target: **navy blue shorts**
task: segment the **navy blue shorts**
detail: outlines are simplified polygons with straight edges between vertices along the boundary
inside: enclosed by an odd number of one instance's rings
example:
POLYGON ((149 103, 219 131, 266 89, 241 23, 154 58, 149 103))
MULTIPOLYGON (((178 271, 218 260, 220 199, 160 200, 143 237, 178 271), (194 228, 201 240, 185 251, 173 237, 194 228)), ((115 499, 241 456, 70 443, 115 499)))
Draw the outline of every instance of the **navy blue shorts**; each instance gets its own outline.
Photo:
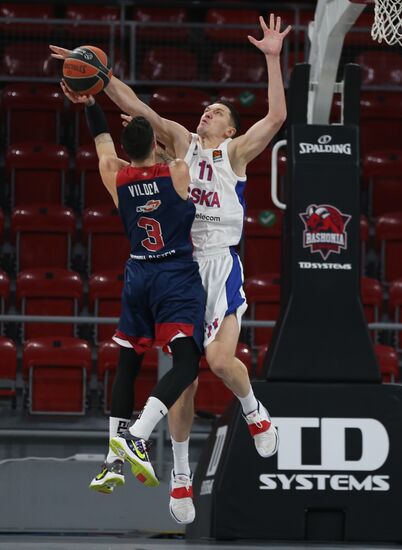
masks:
POLYGON ((191 259, 185 260, 141 261, 129 259, 125 268, 121 315, 118 327, 113 338, 118 344, 127 347, 133 347, 137 353, 141 354, 153 346, 159 346, 167 350, 168 343, 180 336, 192 336, 202 353, 206 296, 200 277, 197 263, 191 259))

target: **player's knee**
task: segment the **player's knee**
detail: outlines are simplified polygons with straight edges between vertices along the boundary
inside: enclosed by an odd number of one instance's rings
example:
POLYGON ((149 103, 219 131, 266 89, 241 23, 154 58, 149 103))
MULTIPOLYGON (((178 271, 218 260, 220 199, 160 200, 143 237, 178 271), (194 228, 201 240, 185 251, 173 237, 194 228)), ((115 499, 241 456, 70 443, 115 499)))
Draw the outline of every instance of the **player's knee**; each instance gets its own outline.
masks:
POLYGON ((232 357, 225 353, 219 352, 207 357, 207 361, 211 370, 217 377, 225 379, 230 373, 232 369, 233 364, 232 357))

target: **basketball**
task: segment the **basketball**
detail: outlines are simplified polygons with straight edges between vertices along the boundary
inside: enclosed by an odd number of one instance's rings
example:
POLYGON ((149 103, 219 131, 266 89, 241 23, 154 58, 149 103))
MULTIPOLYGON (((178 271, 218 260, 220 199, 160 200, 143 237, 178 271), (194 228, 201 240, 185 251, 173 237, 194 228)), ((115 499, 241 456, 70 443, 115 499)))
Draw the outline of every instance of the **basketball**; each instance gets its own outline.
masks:
POLYGON ((65 81, 70 89, 80 94, 91 95, 99 94, 108 84, 112 75, 112 71, 106 53, 100 49, 94 46, 80 46, 72 51, 64 61, 63 68, 63 76, 65 81))

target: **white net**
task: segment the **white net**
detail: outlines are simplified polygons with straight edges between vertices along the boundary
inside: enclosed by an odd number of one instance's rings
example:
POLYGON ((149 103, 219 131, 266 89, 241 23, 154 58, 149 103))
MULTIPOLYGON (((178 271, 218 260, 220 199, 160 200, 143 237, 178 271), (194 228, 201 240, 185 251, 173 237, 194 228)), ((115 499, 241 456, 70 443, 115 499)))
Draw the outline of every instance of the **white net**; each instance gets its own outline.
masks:
POLYGON ((380 43, 384 40, 388 45, 402 44, 402 0, 375 0, 375 17, 371 32, 372 38, 380 43))

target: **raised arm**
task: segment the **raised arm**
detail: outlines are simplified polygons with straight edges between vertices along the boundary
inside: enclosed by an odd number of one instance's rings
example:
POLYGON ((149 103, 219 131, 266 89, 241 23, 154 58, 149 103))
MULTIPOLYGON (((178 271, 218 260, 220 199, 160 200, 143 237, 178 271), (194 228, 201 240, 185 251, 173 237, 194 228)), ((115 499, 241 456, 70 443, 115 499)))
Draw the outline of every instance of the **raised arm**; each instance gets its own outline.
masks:
MULTIPOLYGON (((159 141, 170 151, 174 152, 174 156, 183 157, 186 153, 191 140, 191 134, 185 127, 173 121, 163 118, 141 100, 138 97, 132 89, 113 75, 105 91, 110 98, 123 112, 133 116, 143 116, 149 120, 159 141)), ((70 52, 68 49, 53 45, 49 45, 52 55, 56 59, 64 60, 70 52)))
POLYGON ((264 34, 262 40, 257 40, 251 36, 248 36, 249 41, 264 53, 267 65, 268 75, 268 103, 269 109, 266 116, 250 127, 245 134, 234 139, 229 145, 228 151, 232 166, 236 174, 243 175, 247 164, 264 150, 281 127, 286 118, 286 102, 280 64, 280 54, 284 37, 292 30, 289 25, 284 32, 280 33, 281 18, 277 16, 276 21, 274 15, 270 13, 269 29, 261 16, 260 24, 264 34))
POLYGON ((112 101, 124 112, 134 116, 144 116, 151 124, 155 132, 157 139, 177 156, 183 157, 187 151, 191 140, 191 134, 185 127, 175 122, 160 116, 155 111, 142 101, 138 97, 133 90, 119 79, 113 76, 105 91, 112 101))
POLYGON ((119 170, 128 164, 125 160, 118 158, 113 140, 109 132, 107 122, 104 114, 101 108, 95 101, 94 97, 90 96, 77 94, 70 90, 63 81, 61 86, 66 96, 74 103, 82 103, 85 107, 85 113, 89 129, 94 141, 99 161, 99 169, 102 181, 105 186, 112 197, 114 204, 118 207, 118 198, 116 188, 116 175, 119 170))

